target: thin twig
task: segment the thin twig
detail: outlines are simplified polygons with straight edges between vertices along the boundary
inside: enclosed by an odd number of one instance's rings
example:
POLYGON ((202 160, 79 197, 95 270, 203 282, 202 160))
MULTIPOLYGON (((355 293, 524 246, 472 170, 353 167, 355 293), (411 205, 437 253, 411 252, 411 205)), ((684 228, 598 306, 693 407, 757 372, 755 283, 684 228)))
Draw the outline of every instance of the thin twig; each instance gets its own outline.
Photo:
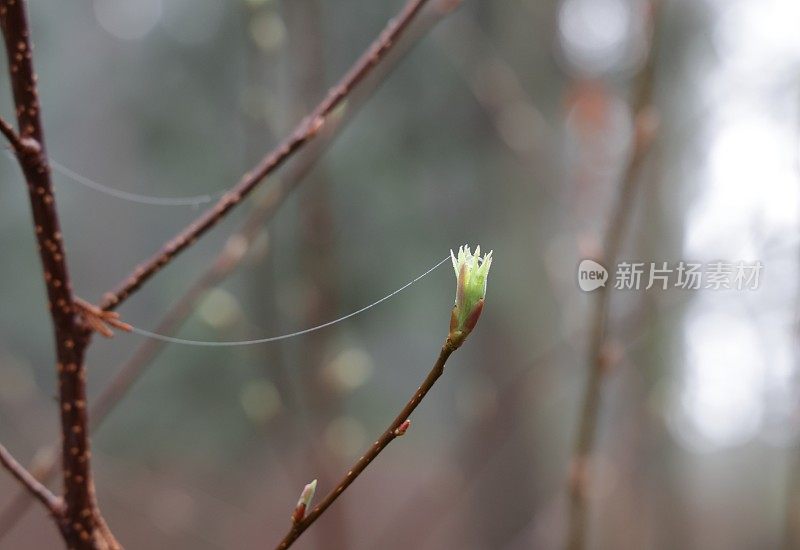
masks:
MULTIPOLYGON (((442 491, 430 504, 421 509, 418 502, 423 498, 418 492, 409 497, 395 517, 404 517, 418 531, 427 534, 428 538, 415 541, 417 547, 428 547, 427 542, 437 527, 447 522, 447 516, 453 514, 458 506, 449 506, 445 514, 433 515, 426 510, 441 510, 443 502, 458 503, 462 506, 469 503, 468 493, 474 490, 492 457, 484 457, 459 475, 468 482, 459 484, 455 492, 442 491)), ((556 365, 565 351, 572 349, 572 343, 588 336, 589 327, 573 329, 560 335, 558 339, 536 354, 523 368, 515 370, 496 383, 497 401, 501 403, 511 402, 520 398, 519 391, 534 385, 542 389, 548 382, 546 378, 541 378, 542 373, 548 371, 545 367, 549 363, 556 365)), ((634 310, 620 315, 612 321, 627 337, 620 351, 625 357, 658 329, 673 321, 677 311, 684 301, 681 296, 659 306, 660 315, 656 322, 646 323, 647 317, 646 306, 650 305, 642 303, 634 310)), ((405 524, 390 520, 375 541, 368 544, 367 548, 382 548, 388 546, 390 541, 397 545, 400 533, 405 524)), ((458 443, 487 431, 482 424, 491 420, 490 415, 482 418, 479 424, 466 425, 454 439, 458 443)), ((442 479, 451 470, 457 459, 451 456, 442 460, 430 479, 442 479)), ((503 443, 499 441, 485 441, 492 449, 492 455, 496 455, 503 443)), ((530 525, 542 519, 538 516, 532 516, 530 525)), ((464 446, 455 443, 456 448, 464 446)))
POLYGON ((352 91, 388 54, 428 0, 409 0, 396 17, 392 19, 378 37, 318 106, 302 121, 295 130, 254 168, 245 174, 243 178, 214 205, 163 246, 160 251, 140 265, 115 289, 104 296, 101 307, 105 310, 115 309, 145 282, 216 224, 255 189, 259 183, 315 137, 326 123, 327 119, 345 100, 352 91))
POLYGON ((48 508, 51 514, 60 521, 63 515, 63 501, 51 492, 20 464, 19 464, 4 446, 0 443, 0 463, 10 472, 13 477, 17 479, 32 496, 37 499, 48 508))
MULTIPOLYGON (((591 473, 590 456, 594 448, 602 383, 608 370, 610 360, 606 342, 609 313, 610 292, 608 284, 596 290, 590 325, 590 337, 587 360, 589 375, 582 402, 577 435, 570 465, 569 484, 569 504, 566 546, 569 550, 581 550, 585 548, 588 519, 588 494, 591 473)), ((633 204, 638 186, 640 171, 654 138, 656 120, 652 104, 652 94, 655 68, 656 28, 659 4, 658 0, 650 2, 648 21, 651 30, 648 57, 638 76, 632 105, 635 121, 635 133, 633 150, 622 177, 622 183, 613 208, 600 263, 611 269, 615 265, 628 224, 633 214, 633 204)))
POLYGON ((460 346, 460 342, 454 341, 449 336, 441 349, 438 359, 425 379, 398 415, 381 436, 369 449, 351 468, 334 489, 308 514, 301 520, 293 523, 289 531, 277 546, 275 550, 285 550, 293 544, 310 525, 314 523, 387 446, 396 438, 402 435, 406 430, 398 430, 407 420, 443 373, 446 362, 452 353, 460 346))
POLYGON ((27 182, 35 229, 55 336, 62 438, 62 460, 64 484, 65 520, 59 525, 67 545, 75 548, 118 547, 118 543, 111 537, 96 506, 91 475, 88 429, 84 356, 90 333, 79 324, 75 315, 71 286, 45 149, 43 126, 40 117, 40 105, 32 59, 32 48, 25 1, 21 0, 1 0, 0 5, 0 23, 5 43, 9 72, 21 141, 30 145, 16 155, 27 182))
POLYGON ((25 151, 26 148, 13 126, 4 119, 0 117, 0 132, 9 142, 13 149, 17 152, 25 151))

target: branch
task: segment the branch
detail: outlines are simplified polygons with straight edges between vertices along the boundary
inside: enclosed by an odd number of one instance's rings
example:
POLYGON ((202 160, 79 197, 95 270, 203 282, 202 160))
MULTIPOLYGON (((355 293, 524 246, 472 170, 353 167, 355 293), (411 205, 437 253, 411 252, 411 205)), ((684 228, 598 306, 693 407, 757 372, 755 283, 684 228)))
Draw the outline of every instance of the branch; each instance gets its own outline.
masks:
POLYGON ((115 309, 148 280, 223 218, 256 188, 258 184, 314 138, 326 123, 328 118, 344 101, 352 91, 388 54, 428 0, 408 0, 398 15, 389 22, 387 26, 352 67, 328 93, 324 100, 302 121, 294 131, 255 167, 244 175, 242 179, 215 204, 164 245, 161 250, 136 268, 116 289, 105 295, 101 307, 105 310, 115 309))
POLYGON ((403 434, 408 425, 406 423, 410 416, 444 372, 445 365, 449 357, 460 346, 461 341, 455 340, 448 336, 432 369, 412 397, 383 434, 352 467, 333 490, 305 517, 294 522, 289 531, 278 545, 275 550, 286 550, 310 527, 392 441, 403 434))
MULTIPOLYGON (((32 49, 25 2, 21 0, 0 0, 0 24, 5 42, 9 73, 20 134, 20 142, 29 144, 16 155, 27 182, 35 229, 55 336, 61 418, 65 513, 65 521, 60 524, 62 533, 69 546, 77 548, 93 548, 104 524, 95 503, 91 476, 86 401, 84 352, 88 341, 88 333, 76 320, 70 281, 45 149, 43 128, 40 117, 40 105, 32 59, 32 49)), ((105 538, 110 547, 117 547, 116 540, 105 538)))
POLYGON ((493 260, 491 251, 483 256, 480 255, 480 246, 477 246, 474 255, 468 245, 459 248, 457 256, 450 252, 457 280, 455 303, 451 312, 449 332, 436 362, 426 378, 384 433, 351 468, 339 483, 309 515, 304 515, 316 486, 316 481, 306 486, 292 515, 292 526, 275 550, 283 550, 288 549, 310 525, 329 508, 332 504, 369 465, 395 438, 404 435, 410 424, 410 416, 444 372, 445 364, 452 353, 460 347, 475 327, 484 309, 487 278, 493 260))
MULTIPOLYGON (((160 340, 147 339, 121 367, 110 383, 104 388, 90 408, 90 427, 92 431, 96 430, 126 394, 166 344, 160 340)), ((213 286, 223 278, 221 272, 213 267, 192 285, 189 289, 167 313, 158 325, 157 333, 171 334, 178 329, 193 310, 198 300, 213 286)), ((0 513, 0 539, 11 531, 28 509, 31 502, 27 493, 20 491, 14 498, 0 513)), ((44 447, 36 454, 43 457, 39 464, 32 468, 36 479, 46 482, 56 474, 60 454, 57 449, 58 445, 54 443, 49 447, 44 447)), ((219 261, 214 265, 220 265, 219 261)))
MULTIPOLYGON (((570 465, 568 525, 566 547, 570 550, 582 550, 586 545, 586 535, 588 520, 588 493, 591 473, 590 458, 594 448, 598 413, 600 406, 602 384, 612 362, 607 347, 607 328, 609 316, 610 291, 607 285, 597 289, 590 324, 590 337, 587 360, 589 375, 582 402, 577 435, 570 465)), ((629 222, 633 215, 633 205, 640 178, 640 170, 654 140, 656 118, 652 102, 652 95, 655 69, 656 27, 660 0, 652 0, 649 5, 650 45, 647 59, 638 76, 632 105, 635 123, 635 132, 633 150, 623 174, 621 184, 611 216, 600 263, 610 268, 616 263, 629 222)))
MULTIPOLYGON (((348 108, 343 117, 333 117, 320 132, 320 139, 304 151, 281 178, 272 184, 263 198, 259 199, 240 229, 229 238, 226 245, 211 264, 163 316, 155 331, 162 334, 173 334, 178 330, 207 290, 223 281, 239 264, 244 255, 241 244, 246 248, 280 208, 295 189, 304 181, 305 176, 371 96, 374 91, 390 73, 396 61, 421 39, 446 12, 438 10, 432 18, 423 17, 395 47, 392 54, 363 86, 348 99, 348 108)), ((167 344, 159 340, 147 339, 118 370, 113 379, 100 393, 90 407, 90 428, 92 432, 101 426, 106 417, 115 408, 167 344)), ((0 513, 0 541, 12 529, 27 510, 31 502, 27 492, 19 491, 0 513)), ((43 447, 35 455, 43 457, 31 470, 37 479, 46 482, 56 473, 59 454, 54 443, 51 447, 43 447)))
POLYGON ((0 131, 3 135, 8 140, 12 147, 16 152, 20 152, 25 150, 25 147, 22 142, 15 130, 7 121, 0 117, 0 131))
POLYGON ((50 512, 53 517, 59 520, 63 517, 63 503, 61 499, 53 494, 20 464, 16 461, 7 449, 0 443, 0 462, 11 474, 15 478, 23 485, 27 492, 40 501, 50 512))

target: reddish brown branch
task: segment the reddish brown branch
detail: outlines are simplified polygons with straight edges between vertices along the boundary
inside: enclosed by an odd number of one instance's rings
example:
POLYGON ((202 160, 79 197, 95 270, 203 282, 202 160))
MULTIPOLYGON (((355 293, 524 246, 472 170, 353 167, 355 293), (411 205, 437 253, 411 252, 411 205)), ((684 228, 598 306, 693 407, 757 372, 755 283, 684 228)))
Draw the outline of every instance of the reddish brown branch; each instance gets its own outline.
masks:
MULTIPOLYGON (((102 390, 90 408, 90 426, 92 431, 97 429, 160 352, 166 344, 160 340, 147 339, 121 367, 110 383, 102 390)), ((171 309, 157 326, 157 333, 172 334, 192 312, 197 302, 211 286, 218 283, 224 276, 222 269, 228 268, 218 261, 213 268, 196 281, 171 309)), ((19 492, 0 514, 0 538, 9 532, 28 509, 31 500, 26 492, 19 492)), ((46 457, 41 463, 32 469, 36 478, 45 482, 56 474, 59 454, 55 443, 41 454, 46 457)))
POLYGON ((27 145, 16 155, 27 182, 33 218, 55 336, 63 451, 62 463, 64 478, 65 520, 60 526, 67 545, 76 548, 95 548, 100 536, 107 546, 116 547, 116 542, 106 537, 105 525, 96 507, 91 476, 86 400, 84 354, 89 334, 76 320, 70 281, 45 149, 43 128, 40 117, 40 107, 32 58, 32 48, 24 0, 0 0, 0 23, 5 43, 16 114, 20 133, 20 142, 27 145))
MULTIPOLYGON (((288 189, 282 185, 276 185, 252 213, 241 229, 232 236, 208 269, 190 285, 188 289, 169 310, 158 324, 155 331, 161 334, 172 334, 177 331, 209 289, 218 284, 239 265, 251 243, 261 229, 265 220, 269 218, 288 193, 288 189)), ((112 380, 99 394, 90 407, 90 426, 92 431, 97 429, 167 344, 162 341, 148 338, 120 368, 112 380)), ((0 514, 0 538, 8 533, 28 508, 30 501, 26 492, 19 492, 0 514)), ((33 469, 36 478, 46 482, 56 473, 58 453, 54 445, 39 452, 46 458, 33 469)))
POLYGON ((352 91, 388 54, 428 0, 409 0, 397 16, 391 20, 379 36, 337 84, 330 90, 325 98, 278 147, 265 157, 213 206, 163 246, 161 250, 136 268, 116 289, 105 295, 101 307, 105 310, 114 309, 179 254, 215 225, 255 189, 259 183, 315 137, 333 112, 348 96, 352 91))
POLYGON ((289 531, 278 545, 275 550, 286 550, 295 542, 310 525, 314 523, 392 441, 405 433, 405 429, 400 429, 443 373, 445 365, 449 357, 460 345, 464 341, 453 341, 449 336, 441 350, 438 359, 425 379, 398 415, 381 436, 369 449, 352 467, 332 491, 307 515, 301 520, 293 523, 289 531))
POLYGON ((10 453, 4 446, 0 444, 0 462, 11 474, 15 478, 20 482, 26 490, 30 494, 44 505, 59 522, 63 515, 63 503, 61 499, 53 494, 20 464, 16 461, 10 453))

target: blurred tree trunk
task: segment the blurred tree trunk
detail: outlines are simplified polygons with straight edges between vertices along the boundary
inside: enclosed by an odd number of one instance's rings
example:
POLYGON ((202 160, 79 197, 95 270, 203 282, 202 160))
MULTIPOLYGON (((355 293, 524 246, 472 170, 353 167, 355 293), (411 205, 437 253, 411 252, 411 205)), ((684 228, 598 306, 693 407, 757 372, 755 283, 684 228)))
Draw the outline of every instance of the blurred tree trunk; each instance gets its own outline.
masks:
MULTIPOLYGON (((631 309, 638 321, 628 324, 630 329, 618 332, 615 341, 620 348, 626 349, 617 368, 622 382, 615 408, 612 432, 603 453, 616 472, 613 493, 607 497, 607 506, 599 506, 598 539, 605 546, 622 549, 653 548, 686 548, 690 546, 684 526, 689 523, 686 504, 676 488, 680 486, 674 478, 673 469, 680 461, 665 423, 658 392, 675 367, 674 350, 680 340, 678 315, 667 311, 675 299, 674 290, 660 293, 641 292, 631 296, 631 309)), ((663 143, 654 146, 647 167, 643 172, 642 212, 636 217, 637 239, 632 257, 653 261, 664 261, 681 255, 683 219, 664 214, 676 211, 673 205, 665 205, 659 187, 664 178, 663 143)))
MULTIPOLYGON (((246 158, 244 162, 247 168, 263 154, 264 144, 274 140, 281 130, 273 107, 277 102, 272 91, 278 87, 277 55, 270 55, 252 39, 247 41, 246 71, 247 79, 243 101, 245 124, 246 158)), ((259 242, 254 243, 251 253, 256 255, 253 267, 248 277, 249 295, 260 297, 249 305, 256 325, 265 334, 279 334, 282 328, 277 309, 275 275, 276 251, 269 233, 264 229, 259 242)), ((264 375, 274 383, 284 403, 291 402, 292 389, 282 362, 282 347, 278 345, 255 346, 248 351, 257 357, 259 364, 264 365, 264 375)), ((270 447, 281 449, 287 448, 292 430, 289 423, 284 422, 284 429, 268 439, 270 447)), ((263 15, 261 7, 244 2, 245 16, 244 27, 248 28, 256 16, 263 15)), ((298 479, 300 488, 305 483, 298 479)), ((289 411, 282 411, 283 416, 289 411)))
MULTIPOLYGON (((333 216, 330 203, 329 184, 323 167, 318 166, 306 176, 306 183, 300 194, 300 273, 297 278, 303 282, 303 326, 316 326, 334 318, 337 312, 338 268, 335 261, 333 216)), ((316 466, 308 472, 308 479, 318 478, 322 488, 334 486, 344 465, 325 441, 325 429, 342 413, 337 394, 321 374, 330 350, 330 331, 319 331, 306 336, 299 349, 300 383, 305 410, 301 413, 308 421, 312 443, 308 445, 309 463, 316 466)), ((320 3, 316 0, 283 0, 280 6, 287 27, 291 121, 300 120, 326 92, 324 53, 324 35, 320 3)), ((319 546, 333 550, 344 550, 348 549, 347 524, 347 502, 342 501, 328 511, 318 527, 318 540, 325 542, 319 546)))
MULTIPOLYGON (((288 87, 280 101, 269 95, 280 86, 281 69, 277 52, 267 51, 254 40, 248 40, 248 85, 245 93, 246 131, 249 163, 260 156, 265 139, 283 134, 286 126, 292 127, 326 94, 322 54, 322 31, 316 0, 292 0, 281 5, 281 14, 287 27, 284 61, 289 72, 288 87)), ((282 344, 259 346, 252 350, 259 363, 264 366, 264 375, 276 386, 282 402, 279 423, 270 429, 268 448, 291 476, 291 483, 300 490, 310 479, 318 477, 323 487, 335 482, 334 476, 339 470, 332 456, 321 442, 325 419, 330 419, 332 406, 319 404, 331 400, 330 393, 319 387, 318 371, 322 364, 326 337, 323 333, 306 337, 299 376, 287 370, 283 355, 285 348, 282 344), (297 464, 292 448, 308 448, 297 464)), ((256 260, 249 281, 251 293, 260 297, 252 306, 255 324, 264 334, 277 334, 288 329, 280 320, 277 298, 276 271, 278 249, 272 236, 264 229, 262 242, 255 245, 256 260)), ((305 261, 300 271, 310 274, 311 300, 315 305, 297 304, 308 311, 303 320, 304 326, 318 325, 332 311, 335 281, 330 280, 309 261, 305 261)), ((312 226, 316 218, 326 219, 327 203, 326 187, 319 169, 304 177, 309 188, 303 200, 301 223, 304 227, 312 226)), ((316 537, 318 546, 336 550, 346 548, 343 514, 347 504, 339 503, 311 537, 316 537)), ((306 258, 326 258, 328 241, 312 237, 317 230, 327 235, 330 226, 318 224, 320 229, 304 230, 302 236, 306 258)), ((272 6, 249 6, 245 8, 249 19, 266 16, 272 6)), ((317 154, 314 146, 293 161, 301 164, 306 157, 317 154)))

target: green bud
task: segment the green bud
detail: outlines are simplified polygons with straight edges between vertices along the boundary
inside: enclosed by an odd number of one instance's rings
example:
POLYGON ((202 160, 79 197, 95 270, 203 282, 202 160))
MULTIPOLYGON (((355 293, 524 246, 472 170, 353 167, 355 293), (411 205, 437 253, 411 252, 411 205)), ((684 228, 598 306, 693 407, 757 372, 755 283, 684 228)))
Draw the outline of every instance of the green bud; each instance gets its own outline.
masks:
POLYGON ((459 248, 457 257, 451 249, 451 257, 457 280, 457 287, 455 303, 451 316, 450 333, 451 338, 461 342, 474 328, 482 311, 485 297, 488 272, 492 262, 492 251, 480 258, 480 245, 476 249, 474 256, 469 247, 465 245, 459 248))

